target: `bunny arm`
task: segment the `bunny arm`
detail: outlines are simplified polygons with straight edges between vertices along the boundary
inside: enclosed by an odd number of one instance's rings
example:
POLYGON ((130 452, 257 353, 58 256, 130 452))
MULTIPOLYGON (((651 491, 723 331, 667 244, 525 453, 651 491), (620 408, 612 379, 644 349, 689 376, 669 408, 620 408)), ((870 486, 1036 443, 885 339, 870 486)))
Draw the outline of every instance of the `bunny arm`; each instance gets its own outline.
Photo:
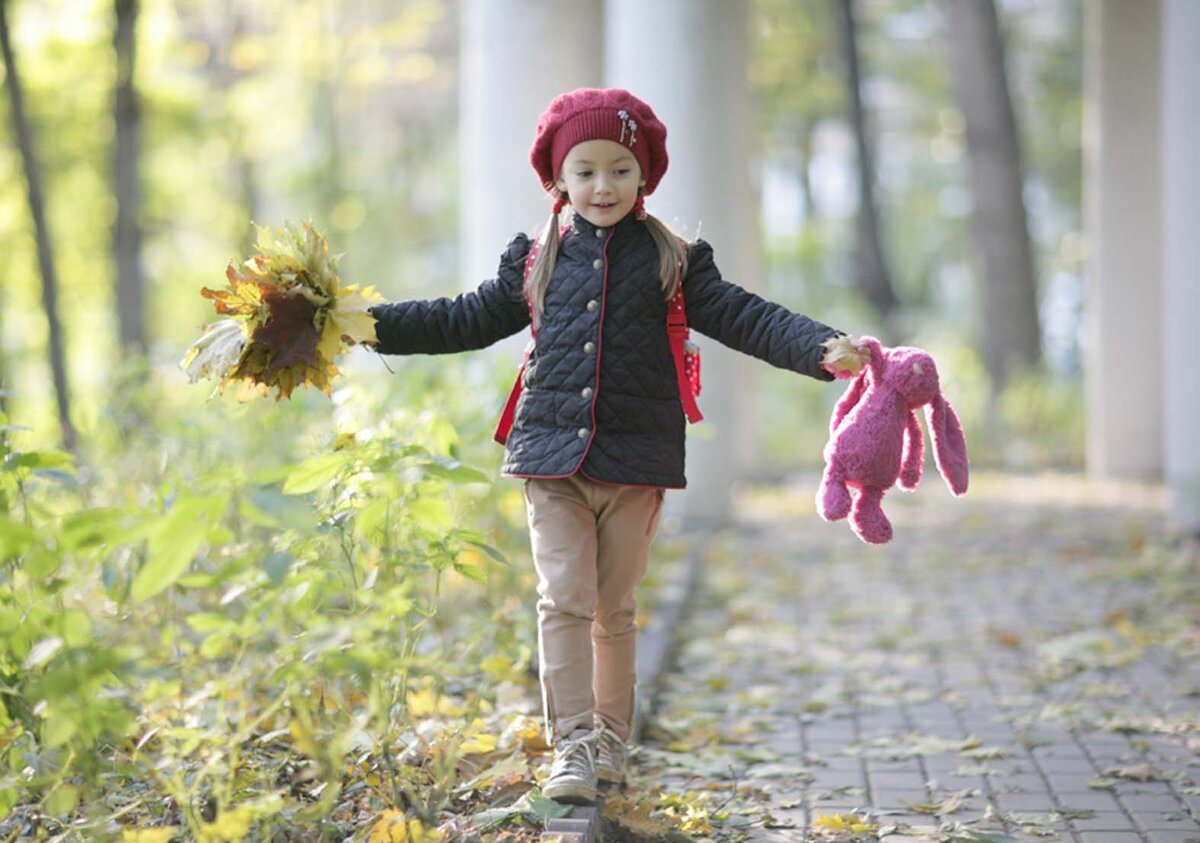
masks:
POLYGON ((870 351, 870 361, 866 366, 871 372, 874 384, 883 384, 887 361, 887 354, 878 339, 870 336, 862 336, 860 340, 860 346, 870 351))
POLYGON ((845 418, 856 406, 871 387, 883 383, 886 358, 884 349, 875 337, 865 336, 860 339, 861 346, 870 352, 870 360, 839 401, 831 418, 830 430, 833 434, 845 418))
POLYGON ((910 409, 907 416, 905 429, 903 453, 899 478, 899 484, 902 489, 913 490, 918 486, 922 473, 924 450, 924 440, 916 410, 910 409))
POLYGON ((850 385, 838 402, 830 421, 830 430, 831 434, 835 433, 839 425, 861 400, 867 389, 868 370, 864 369, 850 385))

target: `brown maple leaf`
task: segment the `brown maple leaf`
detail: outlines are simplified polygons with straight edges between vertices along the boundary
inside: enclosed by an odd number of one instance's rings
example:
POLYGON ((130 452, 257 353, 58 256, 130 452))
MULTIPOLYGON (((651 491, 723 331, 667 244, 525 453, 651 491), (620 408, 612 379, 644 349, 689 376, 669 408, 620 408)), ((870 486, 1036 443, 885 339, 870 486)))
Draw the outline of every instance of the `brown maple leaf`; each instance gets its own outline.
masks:
POLYGON ((269 320, 255 330, 251 340, 266 347, 273 353, 264 374, 269 375, 281 369, 298 365, 315 368, 317 347, 320 337, 314 322, 316 309, 312 302, 300 295, 287 295, 277 291, 270 291, 264 295, 264 301, 270 309, 271 314, 269 320))

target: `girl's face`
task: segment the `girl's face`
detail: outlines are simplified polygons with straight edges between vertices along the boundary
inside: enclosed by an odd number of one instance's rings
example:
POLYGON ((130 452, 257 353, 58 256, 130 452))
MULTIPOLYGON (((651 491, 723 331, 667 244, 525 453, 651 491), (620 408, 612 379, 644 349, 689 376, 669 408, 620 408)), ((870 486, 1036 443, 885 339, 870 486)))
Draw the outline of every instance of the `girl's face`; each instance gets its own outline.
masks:
POLYGON ((636 159, 627 147, 610 140, 598 139, 580 143, 571 148, 565 158, 556 185, 560 191, 566 191, 574 210, 596 226, 603 227, 614 225, 633 209, 640 188, 645 183, 636 159))

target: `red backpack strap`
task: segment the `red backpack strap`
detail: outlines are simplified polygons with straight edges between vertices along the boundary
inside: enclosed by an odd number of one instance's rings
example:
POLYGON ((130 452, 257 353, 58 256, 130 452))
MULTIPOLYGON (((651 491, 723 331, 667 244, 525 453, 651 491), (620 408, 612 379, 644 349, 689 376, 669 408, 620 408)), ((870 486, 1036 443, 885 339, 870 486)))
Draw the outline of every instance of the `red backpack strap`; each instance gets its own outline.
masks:
POLYGON ((514 422, 516 406, 523 390, 523 375, 532 345, 532 340, 526 349, 524 359, 509 395, 493 436, 494 441, 502 445, 506 444, 514 422))
MULTIPOLYGON (((492 438, 501 445, 505 444, 513 426, 516 407, 523 389, 523 375, 536 339, 536 330, 533 322, 532 303, 527 299, 527 306, 530 312, 530 325, 532 338, 526 347, 523 360, 492 438)), ((523 281, 527 282, 542 246, 542 237, 533 241, 524 263, 523 281)), ((559 234, 560 240, 570 228, 569 224, 560 226, 559 234)))
POLYGON ((685 302, 681 277, 676 286, 676 290, 668 305, 667 330, 671 352, 674 360, 680 398, 687 420, 691 423, 697 423, 703 419, 695 398, 699 393, 699 354, 695 351, 688 349, 690 332, 687 322, 685 302), (689 354, 694 358, 694 362, 689 366, 689 354), (689 368, 694 370, 694 374, 689 376, 689 368))

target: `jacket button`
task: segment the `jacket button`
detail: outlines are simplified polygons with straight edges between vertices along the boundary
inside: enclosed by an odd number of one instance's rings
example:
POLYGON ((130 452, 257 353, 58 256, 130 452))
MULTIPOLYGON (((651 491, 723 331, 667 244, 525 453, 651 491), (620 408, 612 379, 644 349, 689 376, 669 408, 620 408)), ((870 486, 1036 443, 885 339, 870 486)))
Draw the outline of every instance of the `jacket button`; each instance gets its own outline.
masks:
POLYGON ((591 312, 595 312, 598 308, 599 304, 596 300, 591 300, 587 302, 586 307, 587 311, 591 312))
POLYGON ((581 396, 585 399, 590 399, 593 394, 593 390, 590 386, 582 389, 581 396))
POLYGON ((595 353, 596 347, 594 342, 589 341, 584 344, 584 349, 585 353, 590 354, 595 353))
POLYGON ((603 260, 599 259, 595 259, 593 263, 593 268, 597 270, 603 268, 603 260))
POLYGON ((605 236, 606 232, 604 229, 597 229, 594 235, 598 238, 602 238, 605 236))
POLYGON ((589 436, 590 432, 588 428, 580 428, 577 432, 578 438, 583 439, 587 438, 589 436))

